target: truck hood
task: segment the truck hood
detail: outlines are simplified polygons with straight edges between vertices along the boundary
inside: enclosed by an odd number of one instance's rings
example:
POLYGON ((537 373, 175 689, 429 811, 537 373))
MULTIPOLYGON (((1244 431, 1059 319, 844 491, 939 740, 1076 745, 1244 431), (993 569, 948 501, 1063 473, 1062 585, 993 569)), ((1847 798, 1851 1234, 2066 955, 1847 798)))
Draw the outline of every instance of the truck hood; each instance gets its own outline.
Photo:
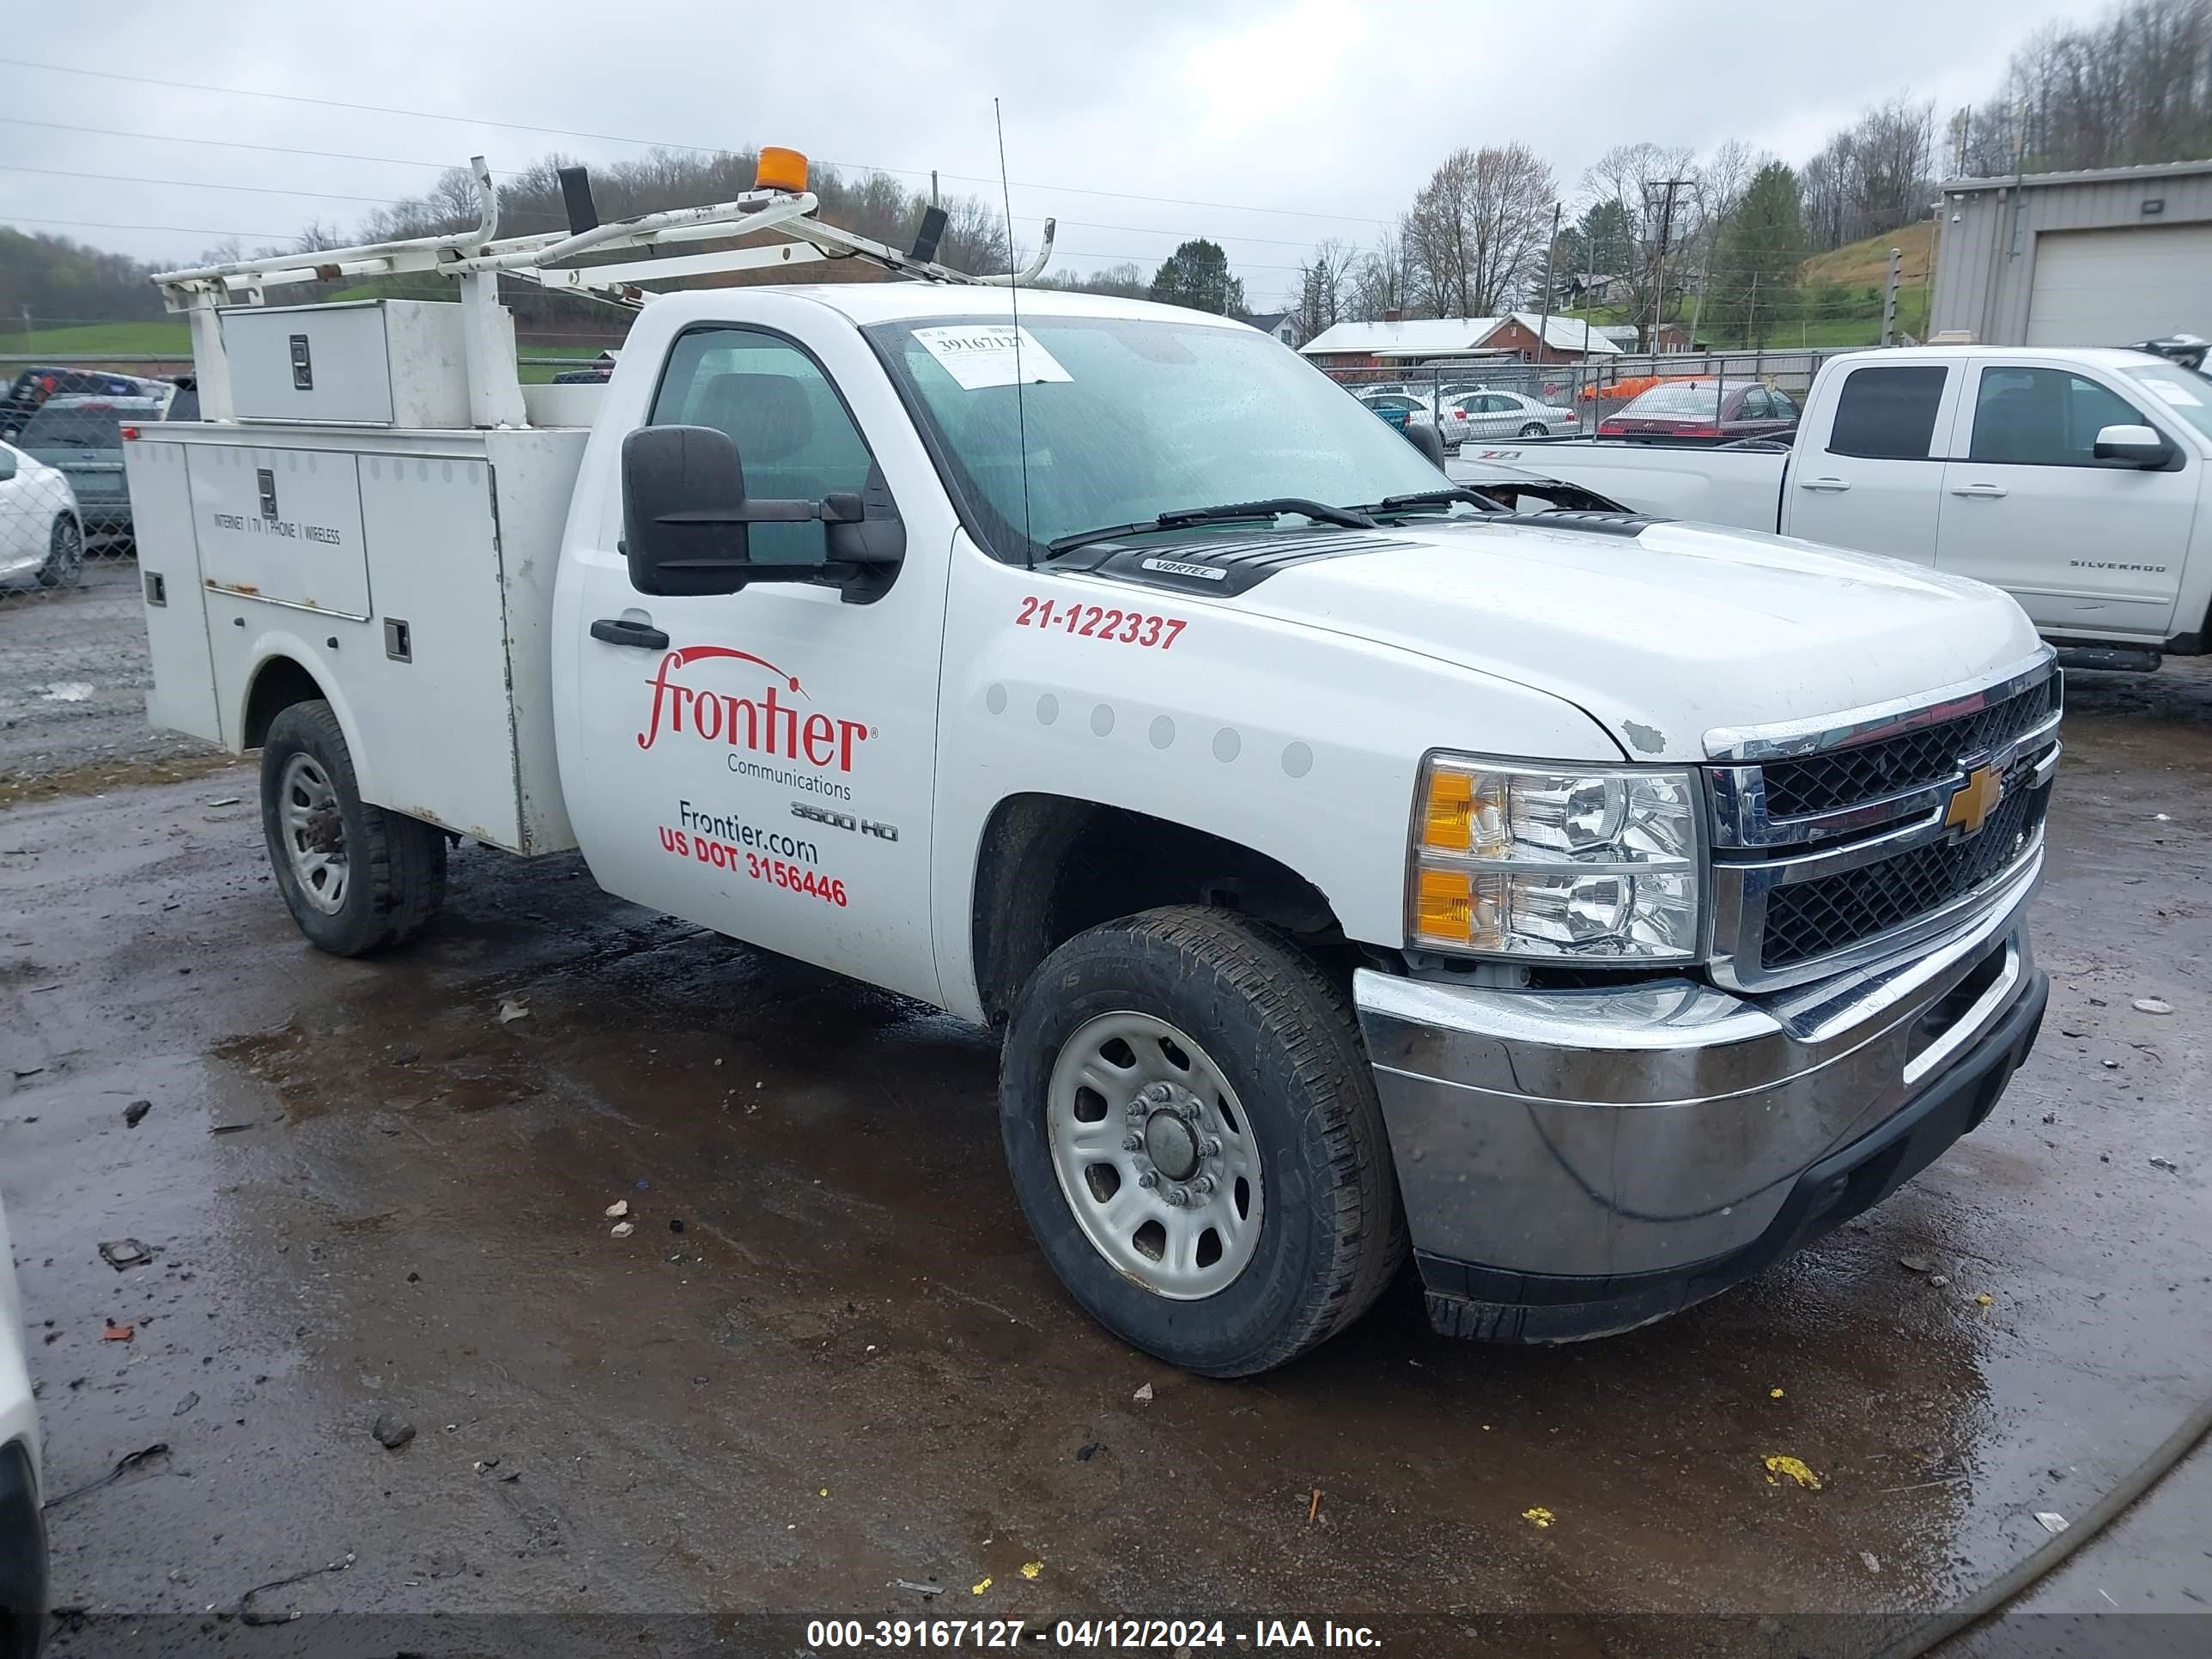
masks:
MULTIPOLYGON (((1631 760, 1701 762, 1708 730, 1804 720, 1922 695, 2020 663, 2039 646, 2033 627, 2011 596, 1983 583, 1894 561, 1775 536, 1681 523, 1651 524, 1635 534, 1474 520, 1361 533, 1370 550, 1293 563, 1232 601, 1286 622, 1368 638, 1550 692, 1580 706, 1608 730, 1631 760)), ((1482 733, 1462 739, 1479 750, 1482 733)))

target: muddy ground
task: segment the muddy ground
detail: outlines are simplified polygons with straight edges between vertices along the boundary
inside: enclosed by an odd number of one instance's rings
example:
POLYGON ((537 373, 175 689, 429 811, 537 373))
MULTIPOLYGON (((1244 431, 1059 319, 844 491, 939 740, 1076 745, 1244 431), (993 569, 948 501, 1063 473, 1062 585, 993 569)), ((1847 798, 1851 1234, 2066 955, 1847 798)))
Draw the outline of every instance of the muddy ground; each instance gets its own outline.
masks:
MULTIPOLYGON (((1231 1643, 1261 1617, 1368 1625, 1399 1653, 1872 1652, 2045 1542, 2037 1511, 2080 1516, 2212 1389, 2212 1135, 2204 1110, 2212 1004, 2212 672, 2075 678, 2038 945, 2055 985, 2042 1044, 1990 1122, 1865 1220, 1705 1308, 1629 1337, 1564 1350, 1494 1350, 1431 1338, 1411 1286, 1305 1362, 1242 1385, 1193 1381, 1123 1348, 1085 1321, 1030 1248, 1000 1164, 989 1042, 930 1011, 652 915, 601 895, 574 862, 459 854, 447 915, 405 955, 365 964, 319 956, 295 933, 265 876, 249 770, 0 812, 0 1188, 13 1224, 46 1429, 59 1652, 551 1652, 588 1615, 586 1652, 802 1652, 807 1618, 1222 1617, 1231 1643), (98 1247, 129 1237, 154 1260, 118 1273, 98 1247), (1817 1491, 1766 1470, 1784 1455, 1818 1474, 1817 1491), (636 1231, 617 1240, 603 1212, 622 1200, 636 1231)), ((2212 1650, 2212 1467, 2203 1452, 2119 1529, 2047 1583, 2026 1619, 1974 1639, 1977 1655, 2212 1650)))
POLYGON ((151 730, 146 720, 146 693, 153 683, 137 558, 124 547, 104 544, 91 551, 80 586, 48 590, 29 583, 0 586, 0 807, 48 794, 79 793, 132 782, 167 781, 196 775, 220 760, 219 751, 191 738, 151 730))

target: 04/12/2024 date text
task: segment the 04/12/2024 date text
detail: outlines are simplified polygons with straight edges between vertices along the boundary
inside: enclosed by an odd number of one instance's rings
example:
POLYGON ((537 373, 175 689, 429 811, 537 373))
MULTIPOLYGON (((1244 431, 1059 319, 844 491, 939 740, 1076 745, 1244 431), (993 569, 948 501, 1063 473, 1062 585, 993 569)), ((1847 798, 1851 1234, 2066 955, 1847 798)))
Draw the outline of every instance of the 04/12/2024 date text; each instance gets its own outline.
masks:
POLYGON ((1057 628, 1072 635, 1093 638, 1164 650, 1170 648, 1188 624, 1183 619, 1166 617, 1156 614, 1081 604, 1060 605, 1056 600, 1032 595, 1024 598, 1015 620, 1017 625, 1048 629, 1057 628))

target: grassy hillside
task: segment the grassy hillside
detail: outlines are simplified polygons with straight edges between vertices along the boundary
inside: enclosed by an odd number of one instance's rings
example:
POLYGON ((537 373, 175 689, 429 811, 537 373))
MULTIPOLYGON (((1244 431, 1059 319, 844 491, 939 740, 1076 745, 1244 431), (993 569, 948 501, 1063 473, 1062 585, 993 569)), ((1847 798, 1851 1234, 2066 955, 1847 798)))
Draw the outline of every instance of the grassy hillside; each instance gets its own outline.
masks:
MULTIPOLYGON (((64 329, 36 330, 27 336, 0 331, 0 352, 53 358, 64 362, 90 360, 94 365, 103 357, 163 356, 184 364, 191 358, 188 326, 183 320, 166 320, 91 325, 64 329)), ((522 343, 518 346, 521 380, 539 385, 550 380, 556 372, 578 360, 589 360, 601 347, 598 341, 522 343)), ((610 343, 619 343, 619 336, 610 336, 610 343)), ((0 381, 13 374, 9 368, 0 381)))
POLYGON ((1901 251, 1900 288, 1927 287, 1934 248, 1936 225, 1930 220, 1919 222, 1887 234, 1865 239, 1809 258, 1801 269, 1801 281, 1807 285, 1833 283, 1856 288, 1881 287, 1886 280, 1888 249, 1894 247, 1901 251))
POLYGON ((90 325, 68 328, 35 330, 27 337, 21 331, 0 330, 0 352, 70 357, 94 356, 103 354, 149 354, 190 356, 188 325, 179 319, 90 325))

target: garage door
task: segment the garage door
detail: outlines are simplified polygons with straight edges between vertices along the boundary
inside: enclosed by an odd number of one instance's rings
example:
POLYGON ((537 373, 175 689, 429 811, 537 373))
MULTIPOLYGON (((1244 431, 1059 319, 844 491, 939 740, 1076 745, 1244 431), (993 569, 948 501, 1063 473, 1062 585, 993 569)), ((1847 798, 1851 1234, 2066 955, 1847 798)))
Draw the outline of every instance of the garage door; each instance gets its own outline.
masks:
POLYGON ((2119 345, 2184 331, 2212 337, 2212 223, 2047 233, 2037 236, 2027 343, 2033 345, 2085 346, 2119 345))

